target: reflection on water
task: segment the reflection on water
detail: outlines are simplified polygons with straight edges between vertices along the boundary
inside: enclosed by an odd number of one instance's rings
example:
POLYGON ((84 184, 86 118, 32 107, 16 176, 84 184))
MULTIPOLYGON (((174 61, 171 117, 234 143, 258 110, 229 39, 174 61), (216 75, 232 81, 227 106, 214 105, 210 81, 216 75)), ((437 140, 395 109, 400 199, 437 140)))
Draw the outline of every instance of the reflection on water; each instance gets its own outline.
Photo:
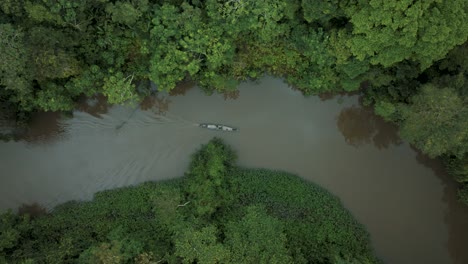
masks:
POLYGON ((8 139, 8 135, 13 134, 17 128, 16 129, 16 124, 15 120, 14 113, 13 113, 7 109, 8 105, 1 102, 0 103, 0 140, 4 139, 2 138, 4 137, 6 141, 8 139))
MULTIPOLYGON (((468 211, 465 205, 458 203, 456 195, 457 189, 456 183, 447 175, 441 161, 429 158, 416 149, 412 147, 410 148, 417 154, 415 159, 420 164, 432 170, 434 174, 441 180, 444 186, 442 199, 448 206, 444 213, 445 215, 444 219, 448 227, 448 236, 447 247, 452 259, 452 263, 459 264, 468 263, 468 250, 465 249, 468 244, 468 211)), ((342 109, 337 119, 337 126, 344 137, 346 142, 355 147, 359 147, 367 144, 371 144, 380 149, 402 144, 402 142, 398 135, 398 128, 394 125, 373 114, 372 109, 368 107, 364 107, 359 104, 342 109)))
POLYGON ((353 106, 342 109, 337 119, 337 126, 348 144, 358 147, 364 144, 368 144, 372 142, 378 149, 387 148, 392 145, 398 145, 402 143, 401 139, 399 138, 397 126, 390 123, 386 122, 381 118, 375 115, 370 107, 365 107, 353 105, 353 106))
POLYGON ((172 96, 176 96, 185 95, 187 92, 188 91, 194 87, 195 87, 195 82, 191 81, 186 81, 179 83, 176 87, 169 92, 169 95, 172 96))
POLYGON ((169 98, 169 97, 159 94, 158 94, 154 96, 149 96, 145 98, 144 99, 140 104, 140 108, 145 111, 149 111, 149 110, 153 111, 158 114, 162 114, 166 113, 169 109, 169 105, 171 102, 169 98))
POLYGON ((62 114, 57 112, 40 112, 35 114, 34 113, 28 128, 22 135, 21 134, 19 139, 28 142, 32 144, 49 144, 59 140, 63 139, 65 129, 61 124, 62 114))
POLYGON ((318 97, 319 97, 321 101, 326 101, 339 98, 338 99, 339 102, 344 97, 354 96, 358 96, 360 95, 360 91, 354 91, 352 92, 327 92, 319 94, 318 97))
POLYGON ((78 111, 85 112, 96 117, 100 117, 103 114, 107 113, 109 108, 109 105, 105 96, 101 94, 100 94, 90 97, 82 96, 79 100, 76 108, 78 111))
POLYGON ((99 96, 82 100, 71 118, 61 118, 57 113, 38 113, 24 139, 16 142, 0 142, 0 210, 19 207, 27 203, 21 210, 40 211, 34 203, 48 208, 71 199, 90 199, 96 191, 135 184, 150 180, 160 180, 182 176, 189 163, 191 153, 214 136, 221 137, 239 153, 239 165, 247 167, 262 167, 293 172, 326 188, 339 197, 343 203, 369 231, 377 254, 389 263, 435 263, 468 263, 464 247, 468 242, 467 208, 457 203, 451 181, 444 174, 398 138, 396 128, 375 117, 369 109, 360 107, 357 96, 340 96, 341 100, 322 100, 317 97, 304 97, 300 92, 289 89, 281 79, 265 78, 260 82, 243 83, 240 87, 240 93, 231 95, 236 100, 226 100, 223 94, 208 96, 199 89, 182 89, 185 96, 171 96, 162 92, 148 98, 139 106, 110 106, 99 96), (238 133, 225 133, 199 128, 196 123, 223 123, 242 128, 238 133))
MULTIPOLYGON (((448 237, 447 248, 454 264, 461 264, 468 263, 468 250, 465 249, 468 244, 468 209, 463 205, 457 202, 457 188, 456 184, 447 174, 441 161, 432 159, 425 155, 415 148, 410 147, 416 154, 416 161, 426 167, 432 170, 434 174, 442 181, 444 187, 442 200, 449 206, 445 211, 445 222, 448 227, 448 237)), ((346 142, 355 147, 359 147, 367 144, 371 144, 380 149, 402 144, 402 142, 398 135, 398 127, 390 123, 386 122, 381 118, 373 114, 372 109, 358 104, 342 109, 337 119, 337 126, 344 137, 346 142)))
POLYGON ((43 207, 37 203, 34 203, 30 204, 25 204, 21 205, 18 209, 18 213, 19 215, 23 215, 27 214, 31 217, 33 218, 47 214, 47 210, 43 207))
POLYGON ((16 126, 15 121, 5 122, 1 125, 5 126, 0 131, 0 141, 6 142, 13 141, 23 141, 29 144, 49 144, 61 139, 64 137, 64 129, 60 122, 64 117, 61 113, 53 112, 38 112, 33 114, 31 120, 28 124, 28 126, 22 126, 24 125, 16 126))
POLYGON ((223 93, 224 99, 225 100, 235 100, 239 98, 240 92, 239 90, 234 90, 236 91, 226 91, 223 93))
POLYGON ((421 164, 432 170, 436 176, 440 178, 444 184, 444 193, 443 200, 447 203, 448 207, 445 213, 445 221, 448 227, 448 241, 447 246, 448 250, 451 255, 454 264, 464 264, 468 263, 468 252, 467 248, 468 242, 468 233, 467 229, 468 223, 468 211, 465 205, 455 202, 457 199, 457 185, 446 173, 441 161, 432 159, 423 154, 419 150, 415 149, 414 150, 417 154, 416 160, 421 164), (462 230, 465 232, 460 232, 462 230))

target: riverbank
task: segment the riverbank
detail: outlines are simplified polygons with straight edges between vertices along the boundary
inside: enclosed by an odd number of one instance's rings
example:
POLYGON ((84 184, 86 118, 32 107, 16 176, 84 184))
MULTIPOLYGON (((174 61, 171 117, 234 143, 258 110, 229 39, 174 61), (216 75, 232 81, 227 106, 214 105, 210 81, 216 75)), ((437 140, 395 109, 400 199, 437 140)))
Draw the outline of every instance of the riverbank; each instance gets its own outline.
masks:
POLYGON ((366 263, 379 263, 377 259, 373 256, 368 233, 341 204, 339 200, 323 189, 292 174, 261 169, 245 169, 235 166, 235 153, 218 139, 213 139, 194 154, 185 178, 161 182, 150 182, 134 187, 128 187, 97 193, 91 202, 69 202, 56 207, 51 213, 31 218, 27 215, 17 216, 10 213, 2 215, 0 258, 9 262, 25 261, 42 262, 72 262, 89 263, 112 260, 119 263, 147 263, 151 261, 170 262, 175 260, 204 263, 276 262, 281 263, 334 263, 338 261, 366 263))
POLYGON ((371 110, 361 107, 357 96, 343 96, 324 100, 317 97, 304 97, 300 92, 292 90, 281 79, 266 77, 260 81, 241 84, 236 99, 226 98, 220 93, 208 96, 196 87, 180 95, 171 96, 160 93, 158 97, 149 97, 132 116, 135 107, 112 106, 99 99, 82 102, 74 113, 74 118, 60 119, 50 113, 39 117, 27 140, 0 142, 0 165, 2 169, 2 181, 0 185, 0 210, 36 203, 49 208, 70 200, 90 200, 96 192, 152 181, 159 181, 180 177, 189 163, 189 154, 214 136, 221 137, 239 153, 239 166, 251 168, 265 168, 291 172, 307 180, 318 184, 340 198, 345 206, 370 233, 373 245, 380 257, 387 263, 467 263, 468 253, 462 246, 468 244, 467 211, 456 199, 456 188, 437 161, 424 157, 399 138, 396 129, 374 116, 371 110), (241 129, 239 133, 221 133, 187 125, 183 122, 160 123, 164 119, 177 117, 196 122, 228 123, 241 129), (126 125, 116 132, 116 127, 126 121, 126 125))

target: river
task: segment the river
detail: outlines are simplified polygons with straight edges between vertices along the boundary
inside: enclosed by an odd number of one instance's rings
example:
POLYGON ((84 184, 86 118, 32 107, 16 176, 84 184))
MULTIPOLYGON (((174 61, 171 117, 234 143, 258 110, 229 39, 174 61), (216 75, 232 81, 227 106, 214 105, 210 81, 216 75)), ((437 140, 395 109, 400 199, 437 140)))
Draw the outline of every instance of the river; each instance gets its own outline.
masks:
POLYGON ((0 210, 36 203, 49 208, 72 199, 90 199, 96 191, 135 184, 150 180, 160 180, 182 176, 187 167, 191 154, 203 143, 215 136, 222 138, 238 152, 240 165, 248 167, 261 167, 288 171, 319 184, 341 198, 342 202, 369 231, 376 253, 387 263, 456 263, 468 263, 468 209, 456 202, 454 185, 445 174, 439 162, 425 157, 400 140, 395 127, 374 116, 370 110, 360 106, 357 96, 340 96, 332 98, 305 97, 279 79, 266 77, 257 82, 248 82, 240 85, 239 92, 223 95, 218 94, 207 96, 197 88, 180 87, 171 95, 161 93, 153 97, 149 97, 139 106, 108 106, 102 96, 81 101, 72 118, 63 118, 59 113, 40 113, 35 116, 28 130, 22 134, 20 140, 0 143, 0 210), (240 128, 239 132, 229 133, 206 130, 194 125, 201 122, 225 124, 240 128))

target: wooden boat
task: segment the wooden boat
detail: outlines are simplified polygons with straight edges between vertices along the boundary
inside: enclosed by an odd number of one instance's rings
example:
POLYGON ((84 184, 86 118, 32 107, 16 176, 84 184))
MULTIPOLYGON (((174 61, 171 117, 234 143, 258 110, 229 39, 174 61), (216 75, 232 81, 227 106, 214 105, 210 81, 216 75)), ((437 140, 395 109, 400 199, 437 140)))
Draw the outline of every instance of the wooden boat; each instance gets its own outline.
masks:
POLYGON ((209 124, 203 123, 198 125, 200 126, 200 127, 209 129, 213 130, 224 131, 233 132, 239 130, 236 128, 224 125, 218 124, 209 124))

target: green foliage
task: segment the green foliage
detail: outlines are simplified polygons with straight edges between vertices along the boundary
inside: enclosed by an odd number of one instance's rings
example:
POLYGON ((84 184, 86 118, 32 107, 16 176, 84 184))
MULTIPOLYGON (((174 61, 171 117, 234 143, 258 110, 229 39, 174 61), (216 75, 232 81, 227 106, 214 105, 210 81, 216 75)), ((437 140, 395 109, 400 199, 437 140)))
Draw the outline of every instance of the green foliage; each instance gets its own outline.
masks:
POLYGON ((339 9, 339 0, 327 0, 313 1, 301 0, 301 4, 304 15, 304 19, 309 23, 313 22, 317 22, 323 25, 327 24, 331 19, 342 16, 343 11, 339 9))
POLYGON ((223 29, 218 26, 207 23, 203 18, 203 12, 200 8, 194 7, 184 2, 180 8, 170 5, 164 5, 157 9, 157 15, 153 20, 154 27, 151 31, 152 40, 156 43, 154 49, 155 51, 151 61, 150 75, 152 81, 159 85, 159 90, 169 90, 175 87, 176 83, 182 81, 188 74, 194 79, 199 79, 201 85, 216 89, 225 88, 218 86, 217 76, 222 74, 222 69, 231 63, 234 55, 234 47, 224 35, 223 29), (186 21, 191 21, 191 23, 186 23, 186 21))
MULTIPOLYGON (((137 9, 130 3, 123 2, 119 1, 118 1, 114 3, 109 3, 106 7, 106 12, 112 15, 112 21, 115 22, 130 26, 134 25, 142 15, 142 11, 147 11, 145 10, 141 11, 137 9)), ((147 5, 147 1, 141 1, 145 2, 145 5, 147 5)))
MULTIPOLYGON (((75 2, 43 0, 11 1, 1 2, 0 30, 2 37, 0 72, 0 87, 9 91, 0 93, 1 97, 22 111, 43 110, 69 110, 73 108, 73 101, 83 93, 89 95, 104 93, 112 103, 120 103, 136 98, 133 81, 152 80, 160 90, 172 90, 180 80, 191 79, 208 91, 233 91, 241 80, 259 77, 265 73, 285 77, 289 83, 307 94, 318 94, 324 92, 355 91, 361 88, 363 83, 369 82, 377 101, 385 101, 394 104, 403 97, 408 98, 416 93, 417 75, 445 56, 453 48, 467 40, 466 1, 458 0, 443 3, 437 0, 419 1, 347 1, 329 0, 311 1, 249 0, 227 1, 189 1, 169 0, 158 2, 143 0, 96 1, 86 0, 75 2), (387 91, 392 98, 382 98, 387 91)), ((462 73, 452 82, 461 87, 465 78, 462 73)), ((441 64, 441 69, 451 69, 450 63, 441 64)))
POLYGON ((45 1, 32 0, 23 2, 21 7, 10 1, 3 1, 1 7, 3 11, 0 21, 12 21, 1 25, 0 30, 2 37, 1 53, 0 78, 0 89, 6 88, 10 91, 1 95, 14 105, 21 111, 46 110, 69 110, 73 108, 73 101, 83 93, 90 95, 97 93, 106 93, 114 103, 120 103, 134 97, 130 88, 133 84, 121 81, 127 76, 134 76, 139 79, 148 77, 148 56, 147 45, 149 26, 143 22, 151 11, 146 0, 114 2, 85 0, 80 2, 60 1, 45 1), (99 68, 99 75, 95 72, 99 68), (16 15, 22 18, 17 20, 16 15))
POLYGON ((20 0, 5 0, 0 2, 0 10, 4 12, 3 13, 14 16, 22 16, 23 10, 24 1, 20 0))
POLYGON ((362 226, 353 219, 349 212, 340 209, 341 205, 338 199, 331 196, 328 192, 313 184, 306 182, 299 178, 283 172, 273 172, 261 169, 253 170, 237 170, 234 185, 238 186, 239 202, 242 206, 260 204, 264 206, 270 215, 282 220, 284 229, 288 238, 293 237, 298 239, 288 241, 289 249, 295 249, 291 253, 296 262, 303 263, 310 261, 314 263, 326 262, 337 254, 349 259, 367 258, 376 262, 372 256, 370 246, 364 242, 369 240, 368 234, 364 232, 362 226))
POLYGON ((60 16, 52 11, 42 4, 38 3, 33 3, 29 1, 26 1, 25 4, 24 8, 28 16, 29 17, 33 20, 39 22, 47 22, 56 23, 58 24, 63 22, 60 16))
POLYGON ((374 109, 376 114, 382 117, 387 121, 389 121, 393 119, 392 117, 395 113, 397 111, 397 107, 393 104, 389 102, 383 101, 379 101, 375 103, 374 109))
POLYGON ((81 254, 80 259, 80 263, 99 263, 105 264, 103 263, 115 264, 122 263, 123 259, 120 252, 122 244, 117 243, 112 243, 110 244, 106 243, 102 243, 101 245, 91 248, 81 254))
POLYGON ((230 262, 233 263, 293 263, 293 259, 289 254, 287 247, 287 240, 282 221, 269 215, 265 209, 261 206, 250 206, 245 209, 245 215, 240 219, 236 221, 230 221, 226 226, 225 237, 225 243, 233 253, 230 262))
POLYGON ((412 60, 420 63, 422 69, 426 69, 436 60, 442 59, 450 49, 465 42, 468 36, 467 17, 467 2, 462 0, 444 1, 432 0, 428 1, 422 0, 413 1, 407 0, 403 1, 397 0, 388 1, 378 0, 370 1, 357 1, 357 5, 351 5, 345 9, 345 13, 352 19, 350 21, 353 25, 353 37, 349 40, 348 44, 353 54, 359 59, 370 58, 371 63, 387 67, 406 59, 412 60))
POLYGON ((225 248, 225 246, 218 242, 218 231, 216 226, 208 226, 203 228, 200 230, 195 230, 190 227, 179 231, 175 238, 174 245, 175 243, 175 256, 181 258, 183 263, 225 263, 229 262, 230 251, 225 248))
POLYGON ((46 82, 43 87, 43 90, 37 92, 35 102, 41 109, 48 111, 55 111, 68 110, 72 109, 74 105, 72 100, 69 96, 66 90, 54 83, 46 82))
POLYGON ((73 53, 68 50, 73 47, 73 36, 64 33, 49 27, 39 27, 34 27, 29 30, 27 39, 31 49, 30 52, 30 62, 35 75, 35 79, 39 81, 57 79, 62 79, 78 75, 80 74, 81 68, 80 62, 75 58, 73 53))
POLYGON ((70 79, 65 85, 65 89, 71 94, 75 96, 82 94, 86 94, 88 96, 92 96, 95 92, 96 87, 103 87, 103 83, 104 77, 106 73, 97 65, 91 65, 88 69, 84 70, 81 75, 75 77, 70 79))
POLYGON ((412 105, 399 107, 404 120, 401 126, 401 133, 403 137, 432 157, 444 154, 454 155, 461 158, 468 149, 468 110, 467 106, 459 96, 456 91, 450 88, 439 88, 432 85, 427 85, 422 88, 420 93, 412 98, 412 105))
POLYGON ((215 138, 194 155, 187 174, 186 187, 187 199, 194 204, 197 216, 209 217, 220 208, 224 207, 232 201, 232 193, 229 192, 229 180, 227 177, 228 173, 234 164, 236 157, 234 152, 227 146, 222 143, 220 139, 215 138))
POLYGON ((137 96, 135 90, 135 85, 131 83, 133 79, 133 75, 126 76, 125 78, 122 72, 117 72, 108 77, 104 77, 103 93, 107 98, 109 103, 114 104, 122 104, 129 101, 133 101, 137 99, 137 96))
POLYGON ((336 259, 350 263, 378 263, 370 248, 368 234, 341 205, 338 199, 314 184, 305 182, 290 174, 263 170, 250 170, 234 167, 235 156, 232 150, 218 139, 214 139, 195 153, 186 177, 182 179, 140 185, 97 193, 91 202, 69 202, 56 207, 50 214, 31 219, 26 216, 15 215, 10 212, 0 215, 0 261, 26 263, 216 263, 332 263, 336 259), (205 197, 202 191, 207 191, 210 195, 205 197), (204 185, 203 180, 212 182, 204 185))
POLYGON ((112 240, 109 242, 102 243, 96 246, 92 246, 80 254, 79 261, 81 263, 129 263, 143 251, 143 243, 138 241, 127 239, 122 240, 112 240))
POLYGON ((239 1, 233 1, 224 3, 221 8, 223 16, 223 18, 229 26, 230 34, 248 39, 253 38, 262 43, 266 43, 278 40, 279 37, 286 34, 289 26, 280 22, 280 21, 289 17, 294 14, 295 6, 284 1, 276 0, 257 1, 249 0, 241 0, 239 1))
MULTIPOLYGON (((467 146, 467 121, 466 98, 468 91, 468 43, 468 1, 464 0, 348 0, 294 0, 290 1, 272 0, 199 1, 167 0, 159 1, 137 0, 83 0, 79 1, 33 0, 1 0, 0 5, 0 100, 21 117, 36 110, 57 111, 73 109, 75 100, 82 95, 105 94, 111 104, 121 104, 142 98, 149 91, 135 88, 136 83, 152 80, 160 90, 169 91, 182 81, 190 79, 209 92, 215 91, 222 92, 235 90, 240 81, 260 77, 266 73, 285 78, 287 82, 307 95, 329 92, 347 92, 365 90, 365 104, 373 104, 377 114, 402 126, 401 135, 431 157, 442 155, 465 159, 467 146)), ((221 196, 220 201, 229 196, 225 191, 226 182, 218 183, 229 170, 218 168, 216 164, 205 164, 203 168, 221 172, 213 174, 194 173, 189 196, 197 206, 200 215, 209 216, 225 205, 212 198, 221 196)), ((468 177, 465 170, 457 170, 454 175, 458 179, 468 177)))
MULTIPOLYGON (((153 189, 155 188, 154 184, 145 184, 137 188, 128 188, 105 192, 96 194, 94 201, 81 203, 73 202, 61 205, 55 209, 51 215, 38 218, 32 222, 27 238, 21 245, 21 249, 14 252, 10 257, 17 260, 29 258, 34 258, 39 262, 43 261, 50 262, 54 261, 63 262, 68 259, 76 258, 83 253, 82 258, 98 258, 109 256, 117 256, 122 259, 129 259, 142 252, 142 244, 146 252, 152 252, 157 256, 162 257, 167 249, 165 234, 160 231, 161 227, 155 220, 152 210, 152 204, 148 203, 153 189)), ((172 184, 156 184, 162 185, 166 188, 171 188, 172 184)))
POLYGON ((183 193, 178 187, 164 188, 157 188, 151 193, 150 200, 153 206, 153 211, 159 223, 167 229, 169 233, 174 233, 177 229, 182 228, 175 223, 181 223, 183 218, 179 211, 179 205, 185 204, 185 201, 181 200, 185 197, 182 197, 183 193))
POLYGON ((7 253, 12 249, 20 245, 21 240, 23 234, 27 232, 30 228, 29 216, 23 217, 15 215, 10 211, 0 215, 0 259, 1 261, 1 256, 7 253))
POLYGON ((464 183, 460 189, 459 188, 458 195, 459 199, 462 203, 467 204, 468 204, 468 184, 464 183))
POLYGON ((302 26, 298 26, 292 31, 292 36, 295 49, 286 54, 287 57, 283 61, 287 63, 284 67, 280 64, 281 69, 280 74, 287 74, 287 80, 292 84, 296 86, 306 94, 316 94, 327 91, 338 90, 338 75, 333 69, 335 63, 335 59, 333 55, 330 51, 328 38, 330 37, 320 29, 316 30, 302 26))
POLYGON ((23 31, 14 27, 10 24, 1 24, 0 27, 0 86, 12 91, 11 101, 21 104, 24 109, 31 109, 29 98, 30 96, 31 82, 31 73, 27 66, 27 51, 23 31))
POLYGON ((449 173, 453 176, 456 181, 465 182, 468 177, 468 172, 466 168, 467 130, 467 103, 468 83, 467 79, 468 67, 465 59, 468 49, 466 44, 457 47, 450 52, 447 57, 420 74, 415 69, 413 63, 400 63, 396 66, 385 70, 385 75, 380 75, 375 69, 365 75, 372 73, 369 89, 366 90, 366 96, 364 102, 368 104, 374 103, 375 112, 389 121, 395 122, 401 126, 401 136, 432 157, 441 156, 445 163, 449 173))
POLYGON ((468 183, 468 155, 464 154, 466 155, 458 158, 453 156, 449 157, 446 156, 444 159, 445 162, 448 170, 450 174, 454 176, 454 178, 457 182, 464 183, 468 183))

